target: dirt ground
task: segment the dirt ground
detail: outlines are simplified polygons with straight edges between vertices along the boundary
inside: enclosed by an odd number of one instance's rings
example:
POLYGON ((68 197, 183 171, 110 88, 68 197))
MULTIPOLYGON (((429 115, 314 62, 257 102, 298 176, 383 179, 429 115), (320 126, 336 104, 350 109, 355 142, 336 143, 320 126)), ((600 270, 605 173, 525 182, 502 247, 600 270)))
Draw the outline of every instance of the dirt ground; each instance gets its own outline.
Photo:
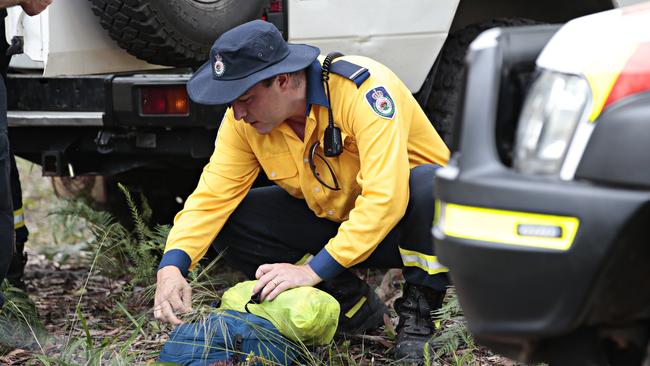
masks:
MULTIPOLYGON (((79 303, 88 323, 103 324, 107 336, 120 326, 113 321, 114 305, 106 299, 119 295, 125 281, 115 280, 96 273, 89 277, 89 263, 93 254, 82 250, 87 233, 80 227, 81 223, 64 222, 63 218, 51 214, 65 206, 65 202, 56 197, 49 179, 41 176, 40 167, 18 158, 18 165, 21 177, 26 224, 30 232, 27 245, 28 261, 24 277, 29 297, 34 301, 39 317, 50 336, 49 340, 39 345, 35 342, 27 343, 0 358, 0 365, 38 364, 35 360, 35 354, 55 354, 66 342, 79 336, 75 310, 79 303)), ((101 331, 93 330, 93 336, 102 336, 101 331)))

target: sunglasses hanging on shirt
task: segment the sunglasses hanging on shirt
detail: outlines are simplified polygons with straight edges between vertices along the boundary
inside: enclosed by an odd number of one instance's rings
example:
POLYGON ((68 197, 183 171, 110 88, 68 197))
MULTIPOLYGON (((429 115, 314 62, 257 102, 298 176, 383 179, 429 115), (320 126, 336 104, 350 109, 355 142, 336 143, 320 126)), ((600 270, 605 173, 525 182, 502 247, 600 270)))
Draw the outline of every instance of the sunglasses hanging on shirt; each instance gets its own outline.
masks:
POLYGON ((325 187, 331 190, 336 191, 340 190, 339 184, 333 169, 329 163, 326 158, 315 152, 320 144, 318 140, 311 146, 308 160, 310 168, 315 178, 325 187), (324 163, 328 170, 332 181, 333 185, 327 183, 325 179, 320 175, 316 168, 316 158, 320 159, 324 163))

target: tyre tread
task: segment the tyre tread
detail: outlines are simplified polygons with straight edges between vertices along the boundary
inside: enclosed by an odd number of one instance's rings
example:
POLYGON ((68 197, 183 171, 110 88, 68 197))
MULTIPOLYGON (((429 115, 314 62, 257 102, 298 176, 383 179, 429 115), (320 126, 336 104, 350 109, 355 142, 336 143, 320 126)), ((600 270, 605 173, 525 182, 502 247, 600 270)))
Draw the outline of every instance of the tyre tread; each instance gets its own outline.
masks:
POLYGON ((447 143, 451 142, 457 112, 465 66, 464 60, 469 44, 482 32, 493 27, 507 27, 540 24, 536 21, 520 18, 503 18, 470 25, 450 34, 441 52, 438 67, 434 79, 431 93, 425 108, 426 113, 441 136, 447 143))
POLYGON ((204 61, 209 49, 209 45, 201 45, 188 39, 167 25, 165 20, 152 7, 148 1, 136 0, 90 0, 93 13, 100 18, 100 24, 109 31, 109 35, 123 48, 129 53, 148 62, 156 64, 180 67, 196 67, 204 61))

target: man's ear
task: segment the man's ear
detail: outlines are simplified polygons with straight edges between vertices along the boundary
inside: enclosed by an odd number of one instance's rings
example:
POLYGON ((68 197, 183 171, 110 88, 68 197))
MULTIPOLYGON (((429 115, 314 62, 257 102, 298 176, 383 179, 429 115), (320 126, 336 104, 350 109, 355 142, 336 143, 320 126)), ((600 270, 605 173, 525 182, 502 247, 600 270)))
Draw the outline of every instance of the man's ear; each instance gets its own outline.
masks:
POLYGON ((287 73, 283 73, 285 74, 280 74, 276 76, 276 80, 281 89, 285 90, 289 88, 290 86, 291 78, 289 74, 287 73))

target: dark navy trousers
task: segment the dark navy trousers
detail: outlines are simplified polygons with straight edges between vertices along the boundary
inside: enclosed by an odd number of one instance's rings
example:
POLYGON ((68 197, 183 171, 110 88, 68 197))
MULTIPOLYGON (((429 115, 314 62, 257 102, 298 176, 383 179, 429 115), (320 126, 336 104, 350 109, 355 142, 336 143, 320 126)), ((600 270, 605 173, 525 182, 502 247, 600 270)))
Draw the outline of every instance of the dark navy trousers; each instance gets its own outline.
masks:
MULTIPOLYGON (((218 252, 222 253, 227 262, 250 278, 254 278, 255 272, 259 265, 267 263, 296 263, 308 253, 314 255, 320 251, 330 239, 336 235, 340 223, 317 217, 309 208, 304 200, 294 198, 277 185, 252 189, 230 217, 213 243, 218 252)), ((434 189, 434 176, 437 165, 423 165, 411 169, 409 178, 410 194, 408 206, 405 215, 395 227, 364 262, 357 264, 357 268, 402 268, 407 282, 440 290, 445 289, 449 284, 445 270, 433 271, 425 266, 427 261, 434 258, 431 229, 435 210, 434 189)))
MULTIPOLYGON (((7 119, 6 112, 7 108, 6 99, 6 92, 4 79, 0 76, 0 283, 3 281, 12 259, 14 248, 14 224, 12 198, 10 184, 10 165, 9 142, 7 134, 7 119)), ((0 307, 4 302, 1 292, 0 294, 0 307)))

